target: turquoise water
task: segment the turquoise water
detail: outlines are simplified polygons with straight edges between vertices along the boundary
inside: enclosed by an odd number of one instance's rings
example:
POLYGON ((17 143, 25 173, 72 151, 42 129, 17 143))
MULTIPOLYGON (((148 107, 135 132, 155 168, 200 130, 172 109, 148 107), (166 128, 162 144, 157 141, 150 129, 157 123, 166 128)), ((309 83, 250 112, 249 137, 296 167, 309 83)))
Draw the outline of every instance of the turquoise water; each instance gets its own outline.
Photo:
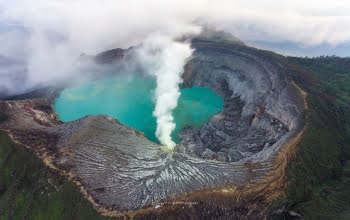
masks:
MULTIPOLYGON (((66 122, 78 119, 87 115, 94 115, 105 114, 110 115, 126 125, 144 133, 147 138, 158 143, 155 136, 156 126, 156 120, 152 113, 155 105, 153 96, 155 87, 155 82, 153 78, 143 76, 133 77, 124 75, 120 75, 115 77, 88 83, 75 87, 65 89, 55 101, 55 109, 62 121, 66 122)), ((194 87, 181 89, 181 95, 179 99, 178 106, 173 113, 176 124, 176 128, 172 135, 176 143, 178 141, 177 134, 181 129, 187 126, 199 126, 205 123, 214 115, 223 109, 223 102, 222 98, 211 91, 210 89, 201 87, 194 87)))

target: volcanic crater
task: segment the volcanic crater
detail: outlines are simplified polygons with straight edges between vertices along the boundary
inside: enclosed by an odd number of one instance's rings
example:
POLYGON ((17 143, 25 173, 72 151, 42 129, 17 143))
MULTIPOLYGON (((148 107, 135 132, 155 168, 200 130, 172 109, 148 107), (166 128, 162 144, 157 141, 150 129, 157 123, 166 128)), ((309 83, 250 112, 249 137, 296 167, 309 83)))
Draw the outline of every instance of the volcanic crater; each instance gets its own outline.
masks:
MULTIPOLYGON (((48 88, 41 97, 15 100, 0 101, 0 108, 9 118, 0 124, 0 128, 8 132, 13 139, 33 150, 52 169, 74 181, 81 189, 83 194, 102 212, 107 215, 118 215, 122 213, 136 213, 147 210, 156 211, 169 209, 168 202, 175 201, 196 201, 198 206, 207 207, 216 204, 207 205, 212 201, 222 198, 223 194, 243 200, 238 194, 239 190, 247 186, 254 186, 272 174, 287 158, 283 157, 277 160, 279 154, 303 129, 303 113, 305 109, 305 96, 289 77, 283 65, 264 52, 244 45, 240 43, 218 42, 196 37, 191 44, 195 51, 186 65, 183 76, 183 87, 201 86, 210 88, 224 99, 224 109, 199 128, 190 127, 182 130, 179 134, 181 140, 174 151, 167 151, 161 146, 148 140, 139 132, 127 127, 109 116, 89 116, 70 122, 64 123, 60 121, 53 107, 54 100, 61 90, 48 88), (210 197, 201 197, 200 193, 210 193, 210 197)), ((124 59, 129 59, 133 48, 126 50, 119 49, 107 51, 97 56, 94 60, 101 65, 109 65, 113 63, 122 63, 124 59)))

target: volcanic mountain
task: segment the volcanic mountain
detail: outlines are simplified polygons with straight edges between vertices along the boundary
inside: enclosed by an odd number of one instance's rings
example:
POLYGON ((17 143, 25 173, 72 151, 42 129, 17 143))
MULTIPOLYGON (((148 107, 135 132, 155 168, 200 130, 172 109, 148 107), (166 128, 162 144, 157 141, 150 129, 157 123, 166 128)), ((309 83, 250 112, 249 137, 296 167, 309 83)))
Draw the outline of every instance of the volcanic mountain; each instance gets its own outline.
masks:
MULTIPOLYGON (((54 99, 60 93, 59 89, 51 88, 34 96, 21 96, 0 102, 0 111, 7 115, 7 120, 0 124, 0 128, 8 133, 12 139, 33 150, 49 168, 77 184, 86 198, 90 200, 101 213, 111 216, 141 216, 145 217, 178 215, 180 210, 204 215, 206 210, 225 210, 220 216, 242 216, 243 209, 246 218, 259 218, 263 216, 267 205, 280 194, 284 181, 284 169, 292 152, 304 129, 303 113, 307 107, 306 94, 291 79, 284 65, 264 51, 249 47, 240 42, 220 41, 203 37, 193 39, 191 44, 195 51, 185 67, 182 87, 202 86, 210 88, 224 99, 224 109, 199 128, 186 128, 179 133, 181 141, 175 148, 174 152, 167 151, 161 146, 148 140, 139 132, 127 127, 109 116, 87 116, 78 120, 66 123, 61 122, 53 107, 54 99)), ((95 61, 98 65, 116 67, 127 59, 132 59, 133 48, 126 50, 119 49, 107 51, 96 56, 95 61)))

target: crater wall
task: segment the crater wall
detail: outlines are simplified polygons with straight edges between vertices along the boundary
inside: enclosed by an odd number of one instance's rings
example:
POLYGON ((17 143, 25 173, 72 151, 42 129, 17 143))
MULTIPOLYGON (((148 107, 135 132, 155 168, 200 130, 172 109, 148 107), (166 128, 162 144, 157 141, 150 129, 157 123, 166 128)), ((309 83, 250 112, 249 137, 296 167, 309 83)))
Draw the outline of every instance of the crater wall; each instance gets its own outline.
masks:
POLYGON ((283 66, 265 56, 259 50, 240 45, 220 43, 200 40, 194 40, 192 44, 196 50, 186 67, 184 75, 184 86, 204 86, 210 88, 223 97, 225 101, 224 110, 219 114, 212 118, 210 122, 200 128, 190 128, 181 133, 183 150, 199 156, 227 161, 253 160, 258 161, 269 159, 289 137, 299 129, 302 123, 301 113, 304 109, 303 98, 297 95, 299 90, 288 78, 283 66))
MULTIPOLYGON (((0 110, 8 116, 8 120, 0 124, 0 128, 8 132, 14 140, 23 144, 37 153, 49 167, 76 182, 88 198, 98 207, 116 212, 133 211, 149 207, 153 207, 162 202, 203 190, 213 190, 224 187, 235 188, 251 184, 263 178, 274 166, 272 159, 285 143, 300 130, 302 123, 303 99, 293 82, 289 80, 283 66, 254 48, 239 45, 197 40, 191 43, 196 50, 185 69, 183 86, 207 86, 224 98, 225 102, 223 111, 216 115, 206 124, 199 128, 187 128, 180 133, 182 140, 174 152, 166 152, 162 147, 147 140, 142 134, 123 125, 107 116, 90 116, 68 123, 61 123, 52 107, 53 99, 48 97, 13 101, 0 101, 0 110)), ((123 57, 118 49, 117 59, 107 55, 109 60, 117 60, 122 63, 123 57)))

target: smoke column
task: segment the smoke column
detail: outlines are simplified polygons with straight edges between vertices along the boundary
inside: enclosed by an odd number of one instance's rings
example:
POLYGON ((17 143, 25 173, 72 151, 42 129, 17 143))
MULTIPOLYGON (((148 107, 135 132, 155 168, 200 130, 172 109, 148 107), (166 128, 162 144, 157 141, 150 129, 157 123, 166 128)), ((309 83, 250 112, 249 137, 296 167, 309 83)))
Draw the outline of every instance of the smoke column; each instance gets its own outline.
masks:
POLYGON ((156 118, 157 123, 156 136, 159 140, 161 144, 172 150, 176 145, 174 141, 172 140, 171 135, 176 126, 172 113, 177 106, 180 95, 180 85, 182 82, 182 76, 186 62, 191 55, 193 51, 188 43, 177 42, 162 36, 158 35, 147 39, 140 49, 139 57, 146 66, 148 72, 154 76, 155 76, 157 84, 155 91, 155 108, 153 114, 156 118))

